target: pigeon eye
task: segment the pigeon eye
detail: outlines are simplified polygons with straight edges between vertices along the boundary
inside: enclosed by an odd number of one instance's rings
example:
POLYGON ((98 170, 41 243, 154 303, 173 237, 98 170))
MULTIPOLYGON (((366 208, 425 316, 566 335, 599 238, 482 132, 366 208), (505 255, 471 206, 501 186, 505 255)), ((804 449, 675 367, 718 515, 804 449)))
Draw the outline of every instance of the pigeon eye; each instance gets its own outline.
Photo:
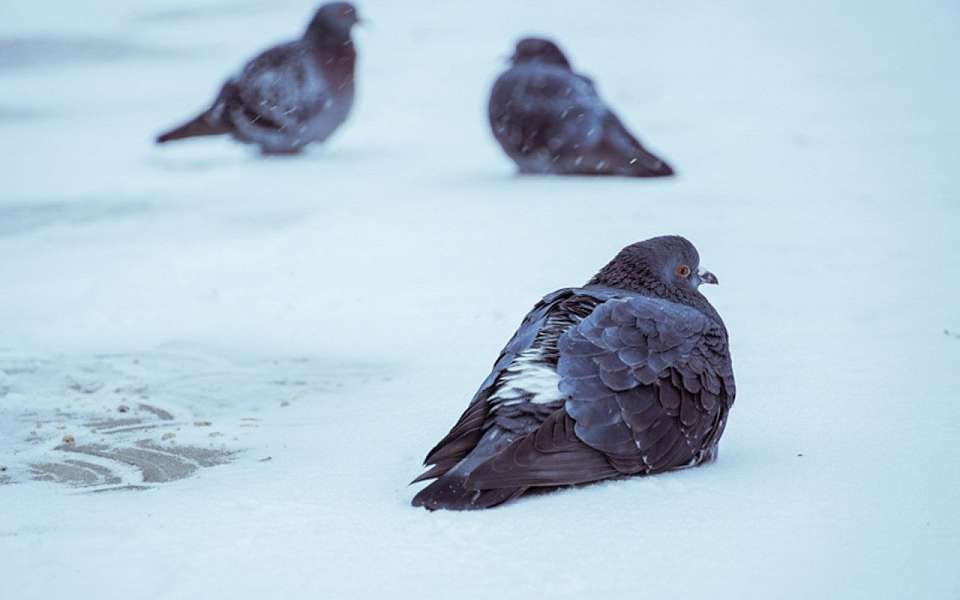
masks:
POLYGON ((677 275, 683 278, 687 277, 691 274, 691 270, 689 266, 683 264, 678 267, 676 271, 677 275))

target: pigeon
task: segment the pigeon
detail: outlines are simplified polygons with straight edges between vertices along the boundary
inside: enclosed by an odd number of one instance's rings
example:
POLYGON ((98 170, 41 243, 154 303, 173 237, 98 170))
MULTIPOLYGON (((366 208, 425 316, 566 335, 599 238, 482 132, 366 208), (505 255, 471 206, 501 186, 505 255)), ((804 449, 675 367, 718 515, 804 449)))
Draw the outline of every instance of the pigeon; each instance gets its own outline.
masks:
POLYGON ((296 153, 309 143, 324 141, 345 121, 350 112, 354 97, 354 70, 356 54, 351 35, 352 27, 359 22, 355 8, 349 3, 335 2, 320 6, 301 39, 270 48, 249 61, 238 75, 232 77, 225 82, 211 107, 193 119, 159 136, 156 142, 163 143, 192 137, 228 134, 240 141, 256 144, 266 153, 296 153))
POLYGON ((583 287, 561 289, 545 296, 526 316, 457 423, 425 457, 426 471, 413 482, 436 479, 416 494, 411 504, 429 509, 470 510, 491 508, 531 491, 691 467, 714 460, 736 394, 726 327, 716 310, 699 290, 700 284, 717 284, 716 276, 700 268, 698 250, 682 236, 662 236, 626 246, 583 287))
POLYGON ((519 41, 511 58, 512 66, 495 81, 489 101, 489 119, 494 136, 508 156, 516 163, 521 173, 597 175, 615 175, 635 177, 656 177, 673 175, 674 171, 669 164, 644 148, 600 98, 592 80, 573 71, 569 62, 558 46, 550 40, 538 38, 524 38, 519 41))

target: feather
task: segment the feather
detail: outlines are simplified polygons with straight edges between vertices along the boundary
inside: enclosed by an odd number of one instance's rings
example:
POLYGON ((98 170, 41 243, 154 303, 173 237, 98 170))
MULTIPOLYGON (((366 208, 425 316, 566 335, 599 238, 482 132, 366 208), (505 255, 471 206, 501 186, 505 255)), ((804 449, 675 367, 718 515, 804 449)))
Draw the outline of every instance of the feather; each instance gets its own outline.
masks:
POLYGON ((710 449, 703 444, 715 444, 714 431, 732 402, 732 370, 727 356, 708 349, 708 340, 725 335, 723 326, 696 309, 657 298, 635 296, 609 299, 582 322, 568 331, 560 341, 561 356, 558 365, 562 390, 570 395, 565 405, 566 411, 576 424, 575 430, 580 439, 593 448, 618 459, 610 464, 626 473, 660 471, 689 464, 710 449), (725 398, 722 403, 701 381, 716 381, 716 394, 725 398))
POLYGON ((582 442, 574 432, 574 421, 560 409, 552 415, 534 432, 516 441, 501 452, 472 471, 468 477, 466 484, 470 489, 483 490, 502 488, 557 486, 582 483, 615 477, 619 474, 600 453, 582 442))

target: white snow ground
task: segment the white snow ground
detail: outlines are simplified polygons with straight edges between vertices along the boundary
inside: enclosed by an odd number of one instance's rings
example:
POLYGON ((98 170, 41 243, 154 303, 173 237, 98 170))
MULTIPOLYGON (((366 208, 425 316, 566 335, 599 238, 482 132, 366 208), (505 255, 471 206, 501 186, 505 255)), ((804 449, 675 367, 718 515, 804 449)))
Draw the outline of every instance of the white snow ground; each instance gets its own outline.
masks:
POLYGON ((0 347, 0 460, 10 484, 0 485, 0 598, 400 598, 665 597, 710 598, 959 598, 960 408, 956 391, 960 322, 960 209, 956 165, 960 7, 950 0, 904 3, 634 2, 362 2, 360 9, 373 23, 359 32, 359 101, 352 119, 330 143, 298 158, 265 158, 223 139, 157 148, 150 138, 208 103, 222 77, 258 48, 298 33, 315 4, 300 0, 91 0, 83 3, 10 0, 0 4, 0 347), (663 233, 682 233, 695 242, 722 285, 707 291, 730 327, 739 393, 717 464, 674 474, 608 483, 527 499, 481 514, 428 513, 408 505, 422 456, 455 420, 524 313, 544 292, 583 282, 624 244, 663 233), (517 178, 485 129, 485 95, 518 34, 553 34, 642 139, 677 165, 680 176, 668 181, 517 178), (29 479, 28 463, 39 455, 55 457, 64 431, 83 444, 103 437, 60 408, 106 416, 127 399, 116 378, 138 381, 183 421, 179 436, 193 444, 240 451, 232 461, 144 491, 100 492, 29 479), (305 381, 299 390, 268 382, 305 381))

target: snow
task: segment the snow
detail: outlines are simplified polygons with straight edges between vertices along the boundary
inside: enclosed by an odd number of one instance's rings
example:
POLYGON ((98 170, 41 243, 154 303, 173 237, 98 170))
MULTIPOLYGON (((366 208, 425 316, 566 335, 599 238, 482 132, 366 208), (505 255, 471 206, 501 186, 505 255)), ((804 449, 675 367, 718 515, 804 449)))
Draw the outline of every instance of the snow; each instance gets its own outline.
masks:
POLYGON ((264 157, 224 139, 155 147, 151 137, 211 102, 220 81, 256 49, 299 34, 315 5, 301 0, 93 0, 83 3, 6 2, 0 5, 0 254, 0 347, 0 488, 0 598, 369 597, 527 598, 632 595, 687 598, 958 597, 955 557, 960 549, 960 409, 954 387, 960 331, 960 209, 955 165, 960 83, 956 76, 958 5, 947 0, 896 3, 617 2, 363 2, 358 8, 372 24, 356 34, 359 56, 358 101, 350 121, 327 144, 299 157, 264 157), (484 513, 430 513, 409 507, 422 456, 452 425, 527 310, 549 290, 583 283, 623 245, 666 232, 687 235, 722 284, 707 291, 730 329, 738 395, 716 464, 661 476, 613 482, 533 497, 484 513), (516 37, 529 33, 552 34, 644 143, 678 167, 678 178, 654 181, 516 177, 486 128, 485 97, 516 37), (148 405, 172 412, 178 443, 233 453, 231 461, 138 491, 103 492, 29 478, 28 464, 66 455, 57 448, 68 433, 78 446, 112 438, 85 424, 90 417, 155 418, 137 407, 142 388, 148 405))

